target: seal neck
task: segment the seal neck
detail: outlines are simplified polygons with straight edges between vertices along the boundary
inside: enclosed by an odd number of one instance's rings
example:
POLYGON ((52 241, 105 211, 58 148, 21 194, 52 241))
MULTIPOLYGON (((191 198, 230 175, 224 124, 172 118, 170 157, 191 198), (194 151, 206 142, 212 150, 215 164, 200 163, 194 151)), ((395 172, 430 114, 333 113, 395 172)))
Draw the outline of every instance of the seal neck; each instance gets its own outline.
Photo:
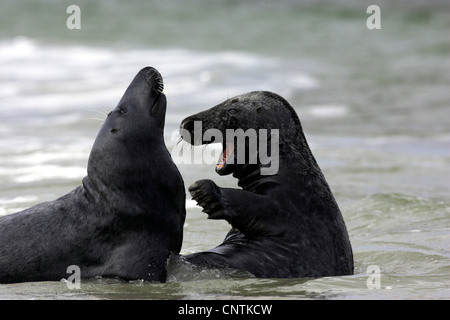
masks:
POLYGON ((126 211, 146 205, 152 201, 153 192, 153 188, 164 180, 164 170, 156 170, 156 163, 164 167, 169 167, 172 159, 168 157, 168 151, 162 144, 157 147, 147 148, 143 146, 140 154, 136 154, 128 152, 122 152, 120 157, 116 154, 108 153, 108 156, 102 156, 102 152, 94 148, 88 163, 88 175, 83 180, 83 185, 88 195, 97 201, 106 201, 109 205, 121 210, 126 211))
POLYGON ((263 189, 271 186, 279 184, 278 178, 278 174, 270 175, 261 175, 261 165, 251 164, 245 164, 238 169, 233 173, 233 177, 238 179, 238 186, 242 187, 244 190, 253 191, 263 189))

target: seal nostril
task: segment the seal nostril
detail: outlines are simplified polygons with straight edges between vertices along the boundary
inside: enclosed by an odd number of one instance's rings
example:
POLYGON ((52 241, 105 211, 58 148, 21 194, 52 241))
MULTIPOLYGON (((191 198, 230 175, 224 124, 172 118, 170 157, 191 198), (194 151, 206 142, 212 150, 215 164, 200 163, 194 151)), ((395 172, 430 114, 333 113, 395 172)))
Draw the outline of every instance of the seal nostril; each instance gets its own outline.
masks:
POLYGON ((150 87, 158 94, 162 92, 164 89, 164 84, 162 76, 155 68, 151 67, 146 67, 142 69, 141 69, 139 73, 150 87))

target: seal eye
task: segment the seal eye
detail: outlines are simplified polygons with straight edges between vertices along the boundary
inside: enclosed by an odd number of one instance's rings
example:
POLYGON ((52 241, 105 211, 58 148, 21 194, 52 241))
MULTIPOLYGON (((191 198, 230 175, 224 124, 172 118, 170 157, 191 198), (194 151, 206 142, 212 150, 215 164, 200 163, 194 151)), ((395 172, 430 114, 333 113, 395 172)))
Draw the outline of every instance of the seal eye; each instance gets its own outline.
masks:
POLYGON ((119 107, 118 112, 122 115, 126 114, 127 112, 127 110, 123 107, 119 107))
POLYGON ((240 111, 238 109, 234 108, 230 108, 228 111, 229 114, 233 115, 238 113, 240 111))

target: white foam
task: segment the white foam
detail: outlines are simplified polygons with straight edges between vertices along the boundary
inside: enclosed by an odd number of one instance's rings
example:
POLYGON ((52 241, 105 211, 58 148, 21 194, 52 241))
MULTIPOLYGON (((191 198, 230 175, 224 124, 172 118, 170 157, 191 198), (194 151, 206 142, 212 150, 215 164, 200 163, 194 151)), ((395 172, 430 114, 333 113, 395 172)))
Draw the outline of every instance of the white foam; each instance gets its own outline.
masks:
POLYGON ((24 167, 9 168, 7 169, 0 168, 0 176, 4 175, 10 176, 14 182, 21 183, 28 183, 38 181, 56 179, 80 179, 86 175, 86 169, 84 168, 72 166, 65 167, 56 165, 44 164, 39 165, 35 165, 24 167))
POLYGON ((119 50, 95 47, 43 45, 23 37, 19 37, 0 42, 0 97, 4 106, 14 106, 14 110, 53 110, 70 109, 82 105, 111 105, 118 101, 135 74, 141 68, 148 65, 156 67, 163 75, 165 82, 165 93, 182 108, 187 105, 199 106, 205 103, 218 102, 229 97, 254 90, 268 90, 280 93, 288 99, 293 90, 312 88, 319 83, 308 73, 293 69, 281 59, 241 52, 208 52, 179 49, 153 49, 119 50))
POLYGON ((20 203, 26 203, 35 201, 39 198, 38 197, 33 195, 28 195, 30 196, 20 196, 9 199, 1 199, 0 197, 0 205, 4 205, 20 203))
POLYGON ((334 104, 325 104, 323 105, 315 105, 310 107, 306 112, 315 117, 332 118, 345 116, 349 111, 348 107, 344 105, 334 104))
POLYGON ((186 200, 186 207, 187 209, 191 208, 195 208, 198 207, 197 204, 198 203, 194 200, 186 200))

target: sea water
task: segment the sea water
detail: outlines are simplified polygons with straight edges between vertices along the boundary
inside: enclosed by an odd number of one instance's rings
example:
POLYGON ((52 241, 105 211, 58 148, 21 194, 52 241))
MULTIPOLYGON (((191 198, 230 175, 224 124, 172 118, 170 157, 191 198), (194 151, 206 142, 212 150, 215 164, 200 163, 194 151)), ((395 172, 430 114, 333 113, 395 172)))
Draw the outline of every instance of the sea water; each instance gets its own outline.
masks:
MULTIPOLYGON (((0 15, 0 215, 10 214, 44 201, 53 200, 78 186, 85 175, 90 149, 107 113, 114 108, 135 74, 144 66, 153 66, 163 74, 168 104, 164 137, 170 152, 178 143, 176 131, 184 117, 213 106, 230 97, 253 90, 268 90, 280 94, 292 104, 300 117, 307 140, 333 191, 345 219, 354 251, 355 276, 310 279, 257 279, 244 274, 197 270, 176 260, 170 261, 168 282, 164 284, 101 278, 81 281, 80 289, 69 289, 66 282, 42 282, 0 285, 0 299, 247 299, 421 299, 450 299, 450 265, 450 83, 449 4, 443 1, 400 1, 393 4, 377 1, 381 11, 381 29, 368 30, 366 6, 359 1, 344 1, 339 4, 303 1, 190 2, 180 1, 77 1, 81 14, 80 29, 67 29, 69 1, 2 1, 0 15)), ((187 211, 182 254, 205 250, 221 243, 229 228, 225 221, 208 220, 187 192, 187 211)), ((180 163, 178 167, 187 187, 196 180, 208 178, 225 187, 237 187, 235 178, 215 175, 214 165, 180 163)))

